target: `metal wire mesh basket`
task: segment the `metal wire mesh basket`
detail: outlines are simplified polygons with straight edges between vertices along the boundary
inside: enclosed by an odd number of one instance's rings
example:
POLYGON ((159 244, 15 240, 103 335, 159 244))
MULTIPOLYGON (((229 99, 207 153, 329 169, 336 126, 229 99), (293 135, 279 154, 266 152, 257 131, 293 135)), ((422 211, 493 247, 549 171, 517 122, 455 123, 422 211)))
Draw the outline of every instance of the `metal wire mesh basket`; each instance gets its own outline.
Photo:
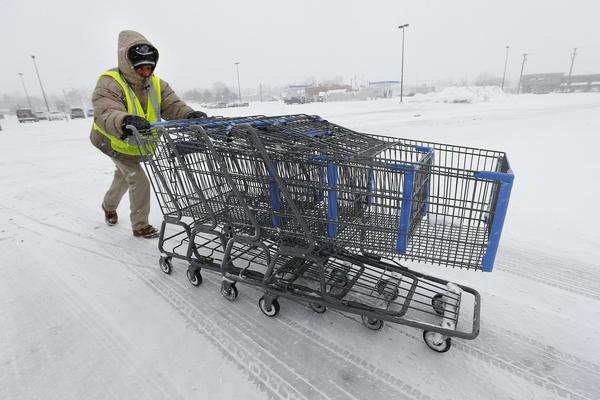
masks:
POLYGON ((505 153, 494 151, 359 133, 328 122, 318 117, 305 115, 277 117, 214 118, 156 125, 157 134, 146 138, 156 149, 152 158, 163 176, 172 176, 171 182, 157 182, 159 201, 165 215, 188 215, 210 224, 224 224, 248 235, 295 243, 300 247, 316 243, 362 253, 486 271, 492 270, 512 185, 513 176, 505 153), (170 198, 161 187, 169 187, 176 198, 170 198), (188 173, 193 179, 177 179, 177 174, 188 173))

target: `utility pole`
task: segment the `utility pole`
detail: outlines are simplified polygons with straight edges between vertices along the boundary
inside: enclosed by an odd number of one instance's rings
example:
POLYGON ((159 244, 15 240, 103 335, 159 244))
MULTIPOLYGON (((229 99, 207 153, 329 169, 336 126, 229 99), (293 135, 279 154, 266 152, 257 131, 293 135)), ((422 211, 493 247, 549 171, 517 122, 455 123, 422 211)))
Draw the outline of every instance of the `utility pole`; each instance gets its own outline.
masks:
POLYGON ((239 66, 240 62, 235 62, 236 70, 237 74, 238 86, 238 95, 240 103, 241 103, 242 100, 241 95, 241 88, 239 74, 239 66))
POLYGON ((573 50, 571 63, 569 71, 568 79, 567 84, 567 92, 570 92, 570 88, 572 72, 574 64, 574 61, 577 54, 577 48, 574 48, 573 50))
POLYGON ((523 57, 521 69, 519 81, 517 93, 518 94, 520 93, 522 77, 523 75, 524 66, 527 59, 528 53, 523 53, 523 57))
POLYGON ((404 76, 403 72, 404 66, 404 36, 405 28, 409 26, 409 24, 404 24, 397 27, 402 30, 402 51, 401 72, 401 86, 400 99, 400 103, 404 102, 403 101, 403 82, 404 76))
POLYGON ((262 84, 263 83, 259 83, 259 94, 260 102, 263 102, 262 84))
POLYGON ((506 77, 507 63, 509 54, 509 50, 510 46, 508 44, 506 47, 506 52, 504 68, 503 76, 502 81, 501 89, 504 90, 505 78, 506 77))
POLYGON ((30 98, 27 91, 23 78, 23 73, 18 73, 18 74, 20 77, 24 91, 26 95, 27 100, 29 105, 29 109, 30 107, 33 111, 33 109, 30 98))
POLYGON ((48 112, 50 112, 49 107, 44 89, 42 83, 37 66, 35 59, 35 55, 31 55, 38 79, 40 86, 44 99, 46 107, 48 112))

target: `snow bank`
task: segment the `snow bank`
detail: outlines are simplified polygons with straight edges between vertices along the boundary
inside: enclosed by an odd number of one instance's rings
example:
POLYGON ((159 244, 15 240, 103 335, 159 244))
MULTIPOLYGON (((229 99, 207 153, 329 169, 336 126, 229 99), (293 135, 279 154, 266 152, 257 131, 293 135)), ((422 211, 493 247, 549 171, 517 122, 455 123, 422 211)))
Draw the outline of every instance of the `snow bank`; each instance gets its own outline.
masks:
POLYGON ((417 102, 421 103, 425 102, 448 103, 474 103, 487 102, 505 96, 505 94, 499 86, 465 86, 461 87, 453 86, 451 87, 447 87, 438 92, 434 92, 425 94, 417 94, 408 101, 413 102, 417 102))

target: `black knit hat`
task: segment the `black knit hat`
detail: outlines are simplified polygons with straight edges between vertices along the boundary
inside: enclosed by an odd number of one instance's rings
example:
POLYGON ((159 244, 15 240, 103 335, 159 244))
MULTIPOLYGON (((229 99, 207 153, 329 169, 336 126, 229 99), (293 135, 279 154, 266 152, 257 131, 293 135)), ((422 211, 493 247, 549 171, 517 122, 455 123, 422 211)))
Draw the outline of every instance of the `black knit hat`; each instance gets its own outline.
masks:
POLYGON ((157 49, 150 45, 146 44, 139 44, 131 47, 128 51, 127 57, 135 69, 144 65, 149 65, 155 67, 158 60, 159 54, 157 49))

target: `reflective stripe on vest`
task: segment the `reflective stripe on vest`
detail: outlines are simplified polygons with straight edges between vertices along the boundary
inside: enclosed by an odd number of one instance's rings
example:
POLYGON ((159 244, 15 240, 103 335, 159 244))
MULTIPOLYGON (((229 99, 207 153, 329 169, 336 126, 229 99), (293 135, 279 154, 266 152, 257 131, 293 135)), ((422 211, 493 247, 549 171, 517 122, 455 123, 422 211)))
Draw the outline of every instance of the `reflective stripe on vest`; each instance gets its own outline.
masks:
MULTIPOLYGON (((152 84, 149 90, 147 102, 147 112, 145 113, 137 97, 133 91, 122 77, 118 71, 107 71, 99 77, 106 76, 113 77, 121 87, 125 95, 127 104, 127 113, 145 118, 150 122, 159 122, 161 119, 160 111, 161 107, 161 102, 160 79, 156 75, 152 75, 152 84)), ((94 122, 93 127, 99 132, 110 140, 112 149, 123 154, 138 156, 143 155, 136 144, 131 144, 126 141, 121 140, 117 137, 106 132, 102 129, 94 122)), ((154 154, 155 146, 147 145, 147 151, 154 154)))

